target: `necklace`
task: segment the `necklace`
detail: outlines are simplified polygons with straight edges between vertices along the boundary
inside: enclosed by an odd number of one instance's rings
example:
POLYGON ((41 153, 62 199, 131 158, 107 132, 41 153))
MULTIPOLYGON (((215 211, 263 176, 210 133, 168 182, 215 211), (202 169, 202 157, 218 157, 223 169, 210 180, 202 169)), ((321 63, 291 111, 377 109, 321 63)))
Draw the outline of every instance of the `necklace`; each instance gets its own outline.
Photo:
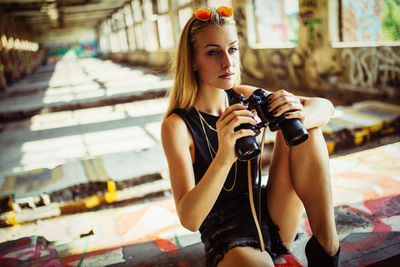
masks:
MULTIPOLYGON (((215 132, 217 132, 217 129, 216 129, 209 124, 201 114, 198 110, 199 109, 195 108, 202 123, 202 127, 204 122, 208 128, 215 132)), ((229 106, 229 102, 227 94, 225 94, 225 98, 226 106, 229 106)), ((206 138, 207 140, 209 139, 207 138, 206 138)))
POLYGON ((207 127, 215 132, 217 132, 217 129, 216 129, 209 124, 207 122, 205 119, 197 109, 196 110, 197 112, 201 121, 205 123, 207 127))
MULTIPOLYGON (((200 113, 197 109, 196 107, 195 109, 198 114, 202 127, 203 133, 204 133, 207 145, 210 155, 210 156, 213 161, 215 154, 216 156, 216 152, 209 141, 207 133, 206 134, 204 123, 212 130, 216 132, 217 132, 217 130, 207 123, 203 116, 200 113)), ((235 163, 235 174, 233 183, 231 187, 231 188, 226 189, 224 185, 223 188, 223 189, 228 192, 232 191, 235 186, 237 177, 237 160, 235 163)))

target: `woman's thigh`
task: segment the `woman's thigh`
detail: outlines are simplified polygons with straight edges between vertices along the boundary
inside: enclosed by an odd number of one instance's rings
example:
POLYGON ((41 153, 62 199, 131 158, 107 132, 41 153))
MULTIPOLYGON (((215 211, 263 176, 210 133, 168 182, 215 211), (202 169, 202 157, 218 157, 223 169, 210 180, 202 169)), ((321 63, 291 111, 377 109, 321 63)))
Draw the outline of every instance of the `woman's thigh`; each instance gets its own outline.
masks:
MULTIPOLYGON (((281 130, 277 134, 270 166, 267 188, 267 198, 268 211, 272 220, 280 229, 279 233, 284 245, 289 249, 296 235, 303 210, 303 205, 294 188, 291 173, 289 159, 290 153, 290 149, 286 144, 282 135, 281 130)), ((298 162, 294 164, 302 164, 298 162)))
POLYGON ((224 256, 222 260, 219 262, 218 267, 252 266, 253 267, 263 266, 264 267, 269 266, 273 267, 274 265, 273 261, 271 257, 267 251, 261 252, 258 248, 248 247, 234 247, 227 252, 224 256))

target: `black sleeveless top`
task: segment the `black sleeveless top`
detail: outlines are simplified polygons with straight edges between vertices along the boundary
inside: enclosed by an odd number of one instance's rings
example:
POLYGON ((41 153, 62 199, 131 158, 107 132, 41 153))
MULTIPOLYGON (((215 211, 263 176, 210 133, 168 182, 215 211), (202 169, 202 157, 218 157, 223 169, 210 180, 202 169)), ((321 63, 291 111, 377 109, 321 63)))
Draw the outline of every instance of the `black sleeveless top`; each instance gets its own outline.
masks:
MULTIPOLYGON (((229 192, 223 188, 230 189, 234 183, 235 179, 235 164, 232 165, 224 185, 212 209, 205 219, 200 227, 201 238, 205 249, 206 267, 215 267, 227 252, 232 248, 238 246, 250 246, 258 248, 260 247, 259 239, 250 208, 248 190, 248 178, 247 174, 248 162, 237 161, 237 167, 236 182, 234 188, 229 192)), ((213 159, 209 151, 205 133, 214 150, 218 151, 218 137, 217 133, 204 124, 204 131, 199 115, 193 107, 187 110, 177 109, 172 111, 184 120, 192 136, 195 147, 195 159, 193 166, 196 184, 201 180, 207 170, 213 159)), ((261 200, 261 229, 266 250, 274 257, 289 252, 283 245, 279 235, 279 228, 271 221, 267 208, 267 202, 266 191, 264 187, 260 198, 261 200)), ((215 129, 217 121, 220 117, 200 112, 204 119, 215 129)), ((255 180, 257 169, 257 158, 251 161, 253 192, 257 191, 255 180)), ((228 95, 229 102, 231 105, 231 100, 228 95)), ((255 203, 257 211, 257 204, 255 203)))
MULTIPOLYGON (((195 146, 195 159, 193 166, 196 185, 201 179, 207 170, 213 159, 210 154, 205 134, 207 134, 208 139, 214 151, 218 151, 218 137, 217 133, 211 129, 204 123, 204 130, 199 116, 196 110, 192 107, 187 110, 179 109, 174 110, 173 112, 181 117, 185 122, 192 136, 195 146)), ((237 161, 237 166, 236 183, 235 180, 235 174, 236 168, 234 163, 231 168, 222 190, 221 191, 216 203, 223 201, 229 201, 235 198, 239 195, 248 192, 247 166, 248 162, 237 161), (230 191, 224 189, 231 189, 234 184, 234 188, 230 191)), ((215 129, 219 116, 216 116, 205 113, 199 111, 208 124, 215 129)), ((252 177, 255 177, 257 168, 256 159, 251 161, 252 167, 252 177)), ((229 103, 231 101, 228 97, 229 103)))

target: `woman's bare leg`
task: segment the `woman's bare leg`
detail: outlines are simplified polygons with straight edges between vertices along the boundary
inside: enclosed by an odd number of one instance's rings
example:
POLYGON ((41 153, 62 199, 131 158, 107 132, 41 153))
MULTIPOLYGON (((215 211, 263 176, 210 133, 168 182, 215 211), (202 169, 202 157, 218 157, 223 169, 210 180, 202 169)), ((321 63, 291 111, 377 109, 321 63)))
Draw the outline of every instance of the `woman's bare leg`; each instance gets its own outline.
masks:
POLYGON ((278 225, 280 229, 279 233, 284 245, 289 249, 296 235, 303 210, 303 205, 294 188, 292 181, 289 162, 290 149, 286 144, 280 131, 278 131, 273 150, 272 158, 270 164, 269 175, 267 187, 267 202, 270 215, 274 223, 278 225))
POLYGON ((288 148, 284 142, 282 134, 278 132, 271 163, 270 174, 267 188, 268 192, 268 207, 272 219, 280 228, 280 235, 286 246, 290 245, 293 240, 296 233, 301 213, 301 202, 304 204, 313 234, 328 253, 334 255, 338 249, 339 245, 334 218, 332 197, 330 180, 329 157, 321 128, 309 129, 310 138, 303 143, 293 148, 288 148))
POLYGON ((273 261, 270 255, 266 251, 262 252, 259 249, 251 247, 235 247, 228 251, 228 253, 224 255, 224 258, 219 262, 218 267, 240 267, 244 266, 261 267, 273 267, 274 265, 273 261))

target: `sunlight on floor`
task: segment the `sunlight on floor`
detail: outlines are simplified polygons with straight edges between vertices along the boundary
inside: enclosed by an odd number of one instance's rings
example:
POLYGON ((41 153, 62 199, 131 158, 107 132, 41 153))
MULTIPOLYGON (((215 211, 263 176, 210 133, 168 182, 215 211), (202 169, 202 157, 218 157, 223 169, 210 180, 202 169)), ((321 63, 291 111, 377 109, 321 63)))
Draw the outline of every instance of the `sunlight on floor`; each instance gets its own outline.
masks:
POLYGON ((71 126, 90 124, 93 123, 120 120, 130 117, 134 118, 144 116, 148 116, 158 114, 160 114, 160 119, 165 111, 167 106, 167 101, 166 97, 161 99, 154 99, 134 102, 132 103, 120 104, 112 106, 99 107, 79 110, 48 113, 41 114, 33 116, 31 120, 30 130, 35 131, 59 128, 71 126))

